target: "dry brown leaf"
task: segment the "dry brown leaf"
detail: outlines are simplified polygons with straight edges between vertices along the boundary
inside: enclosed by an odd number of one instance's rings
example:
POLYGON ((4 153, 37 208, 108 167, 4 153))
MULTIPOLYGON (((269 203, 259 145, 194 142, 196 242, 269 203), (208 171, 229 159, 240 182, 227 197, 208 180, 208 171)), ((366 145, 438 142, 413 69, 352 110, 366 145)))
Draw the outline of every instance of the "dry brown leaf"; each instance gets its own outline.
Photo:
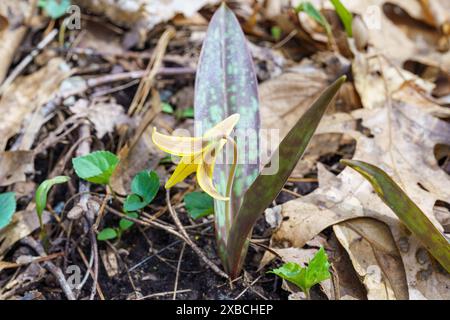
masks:
POLYGON ((168 21, 175 17, 178 14, 182 14, 187 17, 191 17, 195 15, 199 9, 208 4, 215 4, 219 2, 218 0, 192 0, 188 1, 182 0, 127 0, 122 1, 106 0, 76 0, 75 3, 90 11, 103 14, 116 23, 128 26, 133 26, 138 25, 147 31, 151 30, 155 26, 160 23, 168 21))
POLYGON ((27 28, 24 22, 26 16, 24 15, 29 13, 31 6, 31 2, 24 0, 2 0, 0 3, 0 14, 1 20, 0 25, 0 84, 2 83, 6 76, 15 53, 26 34, 27 28))
MULTIPOLYGON (((40 226, 36 211, 32 209, 20 211, 15 213, 11 222, 8 226, 0 230, 0 259, 2 259, 7 252, 16 242, 29 235, 40 226)), ((43 217, 43 223, 45 224, 50 221, 50 214, 44 210, 43 217)))
POLYGON ((67 66, 61 58, 54 58, 48 62, 48 64, 30 75, 17 78, 6 90, 2 96, 0 102, 0 114, 2 114, 2 120, 0 123, 0 135, 2 138, 0 141, 0 151, 5 150, 8 139, 19 133, 23 125, 25 132, 21 148, 26 150, 30 148, 35 135, 43 123, 43 116, 38 110, 55 95, 62 81, 68 74, 67 66))
POLYGON ((32 173, 34 168, 34 157, 33 152, 29 151, 7 151, 5 152, 0 152, 0 186, 7 186, 17 182, 22 182, 26 181, 26 173, 32 173))
POLYGON ((375 55, 356 53, 355 58, 352 64, 352 70, 354 77, 355 87, 359 94, 364 108, 372 109, 384 107, 387 101, 387 96, 398 90, 408 81, 415 85, 417 89, 427 93, 431 92, 434 86, 433 84, 424 80, 405 70, 399 68, 387 62, 384 57, 375 55))
POLYGON ((408 289, 406 283, 406 278, 402 261, 399 253, 388 227, 383 222, 368 218, 359 218, 340 223, 333 226, 333 229, 337 238, 348 253, 355 269, 367 289, 367 297, 369 300, 374 299, 392 300, 393 299, 408 299, 408 289))
MULTIPOLYGON (((261 103, 261 117, 263 130, 267 128, 267 133, 271 134, 273 130, 279 130, 279 139, 283 139, 289 130, 319 95, 328 83, 327 76, 324 70, 316 66, 309 61, 305 60, 302 64, 292 68, 287 72, 278 77, 263 83, 259 88, 259 92, 261 103)), ((304 156, 299 162, 293 173, 296 176, 302 176, 313 169, 318 158, 325 153, 329 153, 336 152, 345 138, 343 135, 334 133, 327 133, 314 136, 304 156)), ((276 145, 271 145, 275 142, 268 139, 267 145, 268 149, 267 153, 273 150, 276 145)), ((261 138, 265 138, 264 131, 261 138)))
POLYGON ((368 28, 369 43, 373 46, 375 53, 382 53, 398 65, 402 63, 410 57, 420 57, 429 61, 438 61, 442 59, 442 55, 433 45, 423 40, 428 34, 428 30, 417 28, 413 34, 406 35, 407 28, 402 28, 394 23, 386 16, 383 5, 390 3, 397 4, 400 8, 408 10, 417 14, 420 10, 417 1, 407 1, 408 5, 404 1, 368 0, 360 0, 356 1, 350 0, 342 0, 342 2, 351 12, 356 13, 362 16, 368 28))
POLYGON ((123 107, 114 101, 99 101, 95 102, 90 105, 87 100, 79 99, 70 109, 73 113, 86 118, 93 123, 96 131, 96 135, 100 140, 106 133, 112 133, 116 127, 124 124, 128 124, 130 121, 129 117, 125 115, 123 107))
MULTIPOLYGON (((355 139, 357 143, 354 158, 368 162, 379 166, 394 178, 405 191, 442 231, 443 227, 432 213, 437 200, 448 202, 450 198, 450 178, 438 165, 434 153, 434 146, 447 143, 450 139, 450 124, 431 116, 430 108, 411 96, 403 101, 405 94, 398 90, 392 98, 372 109, 359 109, 346 116, 341 114, 325 117, 319 129, 321 133, 332 132, 345 133, 355 139), (368 137, 354 130, 352 123, 362 119, 362 126, 370 130, 373 137, 368 137)), ((345 169, 337 177, 326 171, 322 165, 318 165, 319 171, 319 189, 300 199, 290 201, 282 205, 283 222, 273 236, 274 245, 300 248, 310 239, 327 227, 346 220, 358 217, 371 217, 386 223, 390 228, 404 264, 408 287, 408 294, 411 299, 441 299, 450 297, 447 288, 450 284, 450 278, 427 253, 421 244, 406 230, 392 211, 374 194, 370 184, 350 169, 345 169)), ((406 86, 402 86, 401 90, 405 90, 406 86)))
POLYGON ((100 252, 100 256, 102 260, 103 264, 109 278, 110 277, 111 278, 115 276, 119 273, 119 267, 118 260, 116 256, 116 254, 108 245, 106 249, 107 250, 101 250, 100 252))

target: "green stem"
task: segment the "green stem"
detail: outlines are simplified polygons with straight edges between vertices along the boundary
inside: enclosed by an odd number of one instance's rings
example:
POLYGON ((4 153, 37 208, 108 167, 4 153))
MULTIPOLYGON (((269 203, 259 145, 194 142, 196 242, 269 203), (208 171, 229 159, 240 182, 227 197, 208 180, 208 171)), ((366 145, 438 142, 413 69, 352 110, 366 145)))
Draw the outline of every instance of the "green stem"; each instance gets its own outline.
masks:
POLYGON ((238 157, 238 150, 236 142, 231 137, 227 136, 226 137, 227 141, 229 141, 233 146, 233 163, 230 171, 228 177, 226 191, 226 196, 230 199, 226 202, 225 207, 225 212, 227 213, 226 220, 226 224, 227 234, 230 227, 230 223, 231 223, 229 214, 230 210, 231 196, 233 183, 237 165, 238 157))

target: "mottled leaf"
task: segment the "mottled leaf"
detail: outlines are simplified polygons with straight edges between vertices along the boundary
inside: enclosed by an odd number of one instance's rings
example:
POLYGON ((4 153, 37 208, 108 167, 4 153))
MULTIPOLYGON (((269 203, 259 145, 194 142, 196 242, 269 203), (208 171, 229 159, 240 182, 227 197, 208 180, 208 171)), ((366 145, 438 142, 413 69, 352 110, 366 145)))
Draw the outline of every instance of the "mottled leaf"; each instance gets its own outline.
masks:
MULTIPOLYGON (((194 110, 196 123, 196 137, 200 135, 227 117, 235 113, 240 114, 240 119, 234 132, 237 139, 239 164, 237 168, 232 191, 232 198, 231 202, 215 201, 215 209, 216 229, 220 256, 225 265, 225 250, 229 228, 240 206, 243 194, 255 179, 259 169, 259 131, 260 125, 257 81, 251 56, 247 47, 246 40, 235 15, 224 3, 212 17, 202 49, 196 77, 194 110), (242 138, 247 133, 246 139, 242 138)), ((227 178, 233 159, 233 153, 231 145, 227 144, 226 155, 227 163, 220 161, 224 153, 220 155, 214 171, 214 182, 218 191, 222 194, 226 193, 227 178)))
POLYGON ((246 250, 246 240, 257 220, 265 209, 269 206, 279 193, 304 152, 316 129, 327 107, 341 86, 345 81, 345 76, 342 76, 326 89, 307 111, 302 116, 282 141, 269 162, 271 166, 278 164, 278 171, 274 174, 268 175, 260 174, 245 194, 242 205, 230 231, 227 246, 230 275, 234 278, 238 276, 246 250))
POLYGON ((100 184, 108 184, 111 176, 119 161, 118 157, 112 153, 108 151, 97 151, 87 155, 78 157, 72 159, 72 163, 76 173, 79 177, 90 182, 100 184))
POLYGON ((405 225, 419 240, 445 269, 450 273, 450 242, 445 237, 421 210, 409 197, 384 171, 377 167, 366 162, 354 160, 341 160, 342 163, 354 169, 370 182, 378 196, 385 202, 405 225))
POLYGON ((16 205, 15 194, 14 192, 8 192, 0 194, 0 229, 4 228, 5 227, 9 224, 16 209, 16 205))

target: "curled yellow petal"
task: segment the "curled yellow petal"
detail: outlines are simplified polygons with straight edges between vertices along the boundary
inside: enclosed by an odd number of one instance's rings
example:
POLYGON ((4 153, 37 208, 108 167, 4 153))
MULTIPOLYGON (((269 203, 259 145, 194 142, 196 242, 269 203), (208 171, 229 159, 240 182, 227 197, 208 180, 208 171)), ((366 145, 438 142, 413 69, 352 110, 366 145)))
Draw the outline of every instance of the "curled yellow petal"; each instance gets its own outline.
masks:
POLYGON ((197 169, 197 181, 201 188, 208 194, 212 197, 216 199, 228 202, 229 198, 221 195, 216 189, 213 183, 213 176, 214 166, 216 159, 217 155, 226 143, 226 139, 222 139, 218 144, 208 147, 203 155, 203 160, 197 169))
POLYGON ((240 115, 236 113, 228 117, 209 130, 204 134, 204 137, 210 137, 221 136, 226 135, 226 136, 230 135, 233 129, 236 125, 240 119, 240 115))
MULTIPOLYGON (((166 182, 165 187, 167 189, 182 181, 188 176, 192 173, 196 171, 198 166, 199 166, 199 159, 197 159, 193 156, 186 156, 181 159, 174 172, 168 181, 166 182)), ((197 158, 202 158, 200 154, 197 158)))
POLYGON ((153 130, 152 137, 153 142, 162 150, 170 154, 181 156, 188 156, 196 154, 201 152, 206 146, 208 142, 202 138, 185 137, 177 136, 171 136, 162 134, 157 132, 155 127, 153 130))

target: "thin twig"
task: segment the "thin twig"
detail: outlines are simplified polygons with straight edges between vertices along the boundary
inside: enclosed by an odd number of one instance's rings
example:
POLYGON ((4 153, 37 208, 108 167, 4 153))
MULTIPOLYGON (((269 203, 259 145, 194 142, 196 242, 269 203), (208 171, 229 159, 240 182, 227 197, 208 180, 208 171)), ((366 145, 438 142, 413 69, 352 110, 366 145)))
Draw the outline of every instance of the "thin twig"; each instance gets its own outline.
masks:
POLYGON ((58 32, 57 29, 53 29, 40 43, 38 43, 37 47, 28 54, 14 69, 1 85, 0 88, 0 94, 1 96, 4 92, 10 85, 20 74, 33 59, 37 56, 39 52, 49 44, 56 36, 58 32))
POLYGON ((187 243, 183 243, 180 254, 177 266, 176 276, 175 279, 175 283, 173 293, 173 300, 176 300, 176 296, 177 292, 178 282, 180 271, 181 263, 185 248, 186 244, 187 243))
POLYGON ((229 279, 228 275, 214 264, 202 251, 190 238, 178 217, 177 213, 173 208, 170 201, 170 189, 167 189, 166 194, 166 200, 169 211, 177 227, 180 232, 184 237, 186 241, 191 247, 208 266, 217 274, 225 279, 229 279))
MULTIPOLYGON (((53 262, 49 261, 45 261, 43 264, 44 268, 48 270, 55 277, 67 298, 69 300, 76 300, 75 296, 63 273, 61 269, 54 264, 53 262)), ((38 255, 42 257, 46 257, 47 255, 42 245, 30 236, 21 240, 21 243, 28 246, 34 250, 38 255)))

